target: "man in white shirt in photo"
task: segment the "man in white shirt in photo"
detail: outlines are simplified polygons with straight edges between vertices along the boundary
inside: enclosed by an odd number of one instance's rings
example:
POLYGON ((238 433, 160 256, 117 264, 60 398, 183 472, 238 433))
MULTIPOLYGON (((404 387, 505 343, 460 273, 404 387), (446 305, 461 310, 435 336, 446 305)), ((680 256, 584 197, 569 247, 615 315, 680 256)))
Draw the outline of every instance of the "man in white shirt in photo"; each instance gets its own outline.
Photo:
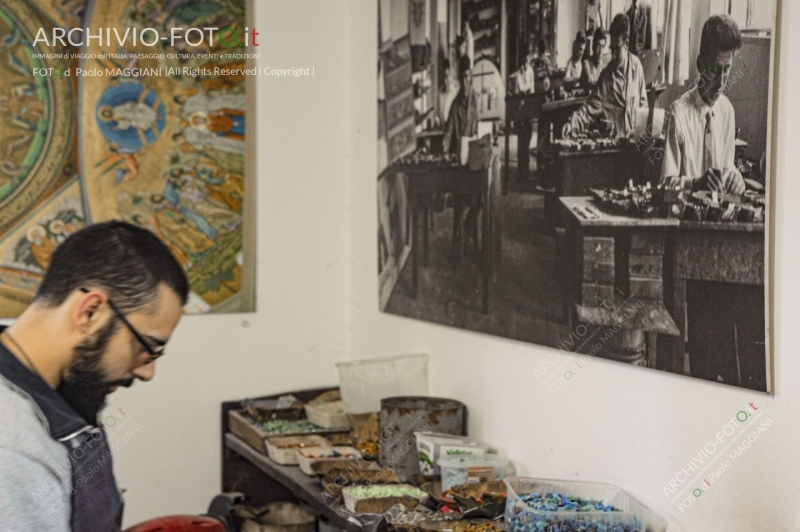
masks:
POLYGON ((573 54, 568 62, 566 67, 565 82, 576 82, 581 79, 583 66, 583 57, 586 44, 586 37, 583 31, 579 31, 573 44, 573 54))
POLYGON ((664 158, 661 175, 661 182, 673 187, 679 186, 688 191, 707 190, 740 194, 745 192, 745 183, 735 164, 735 113, 731 103, 724 94, 736 52, 742 47, 742 38, 736 22, 728 15, 716 15, 709 18, 703 27, 697 65, 700 75, 693 87, 671 105, 668 111, 664 158))

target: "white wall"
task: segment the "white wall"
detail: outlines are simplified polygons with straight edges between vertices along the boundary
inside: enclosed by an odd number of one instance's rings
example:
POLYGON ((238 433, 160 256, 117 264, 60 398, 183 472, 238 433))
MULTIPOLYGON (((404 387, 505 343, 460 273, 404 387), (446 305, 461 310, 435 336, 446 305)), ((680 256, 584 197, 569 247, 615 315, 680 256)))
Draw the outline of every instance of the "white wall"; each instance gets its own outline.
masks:
POLYGON ((559 0, 558 4, 556 36, 556 48, 557 56, 555 62, 559 68, 565 68, 572 55, 572 50, 576 35, 578 31, 585 28, 585 1, 577 2, 574 0, 559 0))
POLYGON ((557 400, 537 381, 534 372, 549 354, 546 348, 392 316, 378 312, 376 268, 375 130, 375 2, 351 0, 348 35, 349 58, 350 166, 349 278, 353 357, 362 358, 412 352, 430 352, 431 393, 459 399, 469 406, 470 434, 500 447, 517 465, 521 474, 549 478, 596 480, 618 484, 645 499, 671 518, 671 530, 704 531, 787 531, 800 529, 797 474, 800 462, 796 449, 800 434, 797 414, 800 376, 800 359, 793 351, 800 342, 800 329, 794 325, 800 312, 799 242, 785 232, 800 226, 800 212, 793 203, 800 195, 800 183, 790 172, 800 166, 800 152, 791 148, 800 140, 800 133, 790 125, 800 117, 800 100, 789 95, 800 82, 800 59, 789 51, 800 48, 800 34, 787 30, 800 24, 800 3, 783 1, 780 65, 784 65, 779 87, 776 178, 775 329, 775 396, 753 392, 601 360, 589 361, 566 397, 557 400), (765 411, 774 424, 683 514, 665 499, 663 488, 749 401, 765 411))
MULTIPOLYGON (((796 440, 800 439, 800 427, 789 407, 797 402, 800 361, 789 351, 800 342, 800 329, 792 325, 800 310, 794 264, 800 259, 800 245, 784 232, 800 225, 800 213, 783 198, 800 198, 800 184, 788 174, 800 164, 800 153, 789 151, 800 135, 789 124, 800 115, 800 101, 787 97, 800 80, 800 60, 788 52, 800 46, 800 34, 785 32, 782 39, 780 91, 776 176, 775 397, 599 360, 590 362, 568 396, 556 401, 533 375, 549 352, 541 347, 420 322, 377 312, 375 51, 377 10, 372 0, 253 1, 262 42, 260 66, 316 66, 316 79, 259 79, 257 85, 258 311, 252 315, 188 317, 180 324, 168 357, 159 362, 157 380, 112 395, 112 407, 121 407, 141 428, 114 457, 119 484, 128 489, 126 525, 157 515, 201 512, 219 487, 219 405, 220 401, 336 382, 334 361, 411 352, 430 352, 432 393, 464 400, 470 410, 470 434, 499 446, 517 465, 520 473, 544 477, 609 481, 630 489, 669 515, 675 530, 789 531, 799 529, 796 440), (662 488, 749 401, 764 409, 775 424, 683 515, 665 500, 662 488)), ((783 28, 800 25, 800 5, 784 1, 783 28)))
POLYGON ((251 0, 255 7, 255 21, 249 25, 259 30, 259 66, 286 67, 315 66, 316 78, 257 78, 257 109, 247 111, 259 124, 254 149, 256 154, 257 190, 246 191, 257 194, 257 313, 251 314, 186 317, 181 321, 165 358, 158 362, 157 379, 110 396, 112 406, 122 408, 130 418, 125 430, 137 423, 141 427, 114 455, 118 484, 127 489, 126 527, 157 515, 204 512, 210 499, 220 490, 220 405, 222 401, 337 383, 337 375, 333 363, 347 358, 347 306, 346 181, 345 152, 346 97, 345 0, 275 1, 251 0))

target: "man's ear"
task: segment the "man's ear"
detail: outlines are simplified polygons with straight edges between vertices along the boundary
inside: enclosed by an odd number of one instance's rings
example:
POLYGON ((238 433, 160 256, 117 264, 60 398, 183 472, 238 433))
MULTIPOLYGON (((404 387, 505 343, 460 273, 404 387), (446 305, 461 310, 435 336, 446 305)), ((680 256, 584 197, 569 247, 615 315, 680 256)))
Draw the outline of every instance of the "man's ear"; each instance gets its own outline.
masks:
POLYGON ((93 290, 87 293, 81 293, 79 298, 73 310, 73 321, 78 328, 84 333, 88 333, 100 319, 99 313, 100 307, 106 302, 107 296, 102 292, 93 290))

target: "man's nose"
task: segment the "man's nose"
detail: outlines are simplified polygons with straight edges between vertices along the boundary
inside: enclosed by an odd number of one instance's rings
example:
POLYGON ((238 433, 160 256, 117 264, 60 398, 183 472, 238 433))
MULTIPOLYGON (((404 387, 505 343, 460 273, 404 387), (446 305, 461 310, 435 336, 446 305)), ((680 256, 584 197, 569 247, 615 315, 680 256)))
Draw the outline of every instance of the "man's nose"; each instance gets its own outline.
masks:
POLYGON ((149 381, 154 378, 155 372, 155 368, 156 362, 153 362, 149 364, 143 364, 135 368, 132 373, 135 377, 145 382, 149 381))

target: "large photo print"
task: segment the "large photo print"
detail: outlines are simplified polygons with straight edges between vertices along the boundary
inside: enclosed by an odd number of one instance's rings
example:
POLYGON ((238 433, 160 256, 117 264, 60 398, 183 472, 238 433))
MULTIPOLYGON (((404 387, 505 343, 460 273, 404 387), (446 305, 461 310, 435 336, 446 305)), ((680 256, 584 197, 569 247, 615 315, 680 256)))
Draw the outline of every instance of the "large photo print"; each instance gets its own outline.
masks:
POLYGON ((535 376, 555 394, 568 393, 581 359, 560 355, 571 352, 766 392, 771 392, 767 249, 774 42, 775 0, 378 0, 378 229, 379 305, 385 312, 556 348, 535 376))

